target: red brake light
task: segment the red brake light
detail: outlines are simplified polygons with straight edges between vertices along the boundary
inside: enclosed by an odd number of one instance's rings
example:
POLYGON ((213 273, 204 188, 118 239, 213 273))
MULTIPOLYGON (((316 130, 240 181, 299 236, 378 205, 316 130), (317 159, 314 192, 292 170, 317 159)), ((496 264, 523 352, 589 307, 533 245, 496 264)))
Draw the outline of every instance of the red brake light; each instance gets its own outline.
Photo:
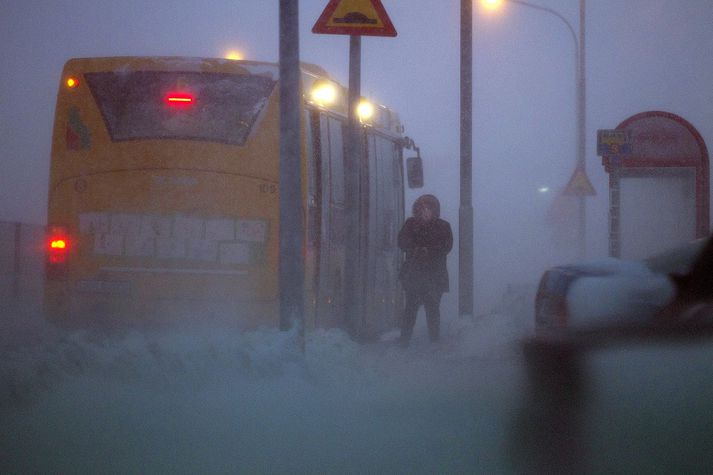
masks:
POLYGON ((67 236, 68 232, 64 226, 51 226, 50 229, 48 243, 48 254, 49 262, 53 264, 65 263, 70 246, 70 242, 67 236))
POLYGON ((57 249, 57 250, 61 249, 63 250, 67 248, 67 241, 63 239, 55 239, 50 242, 50 248, 53 249, 57 249))
POLYGON ((192 94, 184 92, 169 92, 165 97, 165 101, 167 105, 174 107, 184 107, 191 106, 194 101, 194 97, 192 94))
POLYGON ((53 280, 62 280, 66 278, 68 273, 68 263, 69 251, 73 242, 69 238, 69 233, 66 226, 52 225, 48 231, 48 238, 46 243, 47 247, 47 265, 46 270, 48 279, 53 280))

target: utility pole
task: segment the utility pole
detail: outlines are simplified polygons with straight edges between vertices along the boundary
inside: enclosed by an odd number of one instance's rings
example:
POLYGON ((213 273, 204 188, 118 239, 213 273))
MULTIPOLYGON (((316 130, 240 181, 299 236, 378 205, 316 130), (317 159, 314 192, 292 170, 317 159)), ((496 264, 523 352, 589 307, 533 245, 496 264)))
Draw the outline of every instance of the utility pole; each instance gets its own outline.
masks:
POLYGON ((290 330, 294 325, 299 325, 300 345, 304 348, 304 270, 303 244, 304 228, 301 190, 300 135, 300 88, 298 0, 280 0, 279 8, 280 32, 279 50, 280 60, 280 156, 279 179, 280 220, 279 233, 279 284, 280 306, 280 330, 290 330))
POLYGON ((461 0, 461 27, 460 32, 461 40, 460 51, 461 55, 460 62, 460 120, 461 124, 460 137, 460 196, 459 219, 459 316, 474 316, 473 293, 474 288, 473 269, 473 216, 472 193, 472 89, 472 32, 473 28, 472 11, 472 0, 461 0))
MULTIPOLYGON (((552 14, 565 24, 572 36, 575 52, 575 97, 576 133, 576 161, 574 173, 584 177, 588 181, 586 177, 586 99, 585 48, 585 28, 586 0, 579 0, 579 36, 575 31, 574 27, 562 14, 548 7, 535 4, 522 0, 508 0, 509 2, 552 14)), ((576 245, 576 255, 579 260, 583 260, 586 255, 586 196, 594 194, 593 187, 591 193, 580 190, 576 191, 578 208, 577 216, 576 245)))

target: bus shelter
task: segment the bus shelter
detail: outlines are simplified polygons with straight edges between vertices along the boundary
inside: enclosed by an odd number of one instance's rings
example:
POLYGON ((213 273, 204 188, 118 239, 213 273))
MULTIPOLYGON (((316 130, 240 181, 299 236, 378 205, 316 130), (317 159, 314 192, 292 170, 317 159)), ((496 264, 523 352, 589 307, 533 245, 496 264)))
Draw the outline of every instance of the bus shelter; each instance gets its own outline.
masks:
POLYGON ((600 130, 598 134, 598 153, 609 176, 609 256, 631 259, 639 259, 679 244, 709 235, 709 159, 706 146, 699 132, 686 120, 674 114, 660 111, 650 111, 637 114, 625 120, 612 130, 600 130))

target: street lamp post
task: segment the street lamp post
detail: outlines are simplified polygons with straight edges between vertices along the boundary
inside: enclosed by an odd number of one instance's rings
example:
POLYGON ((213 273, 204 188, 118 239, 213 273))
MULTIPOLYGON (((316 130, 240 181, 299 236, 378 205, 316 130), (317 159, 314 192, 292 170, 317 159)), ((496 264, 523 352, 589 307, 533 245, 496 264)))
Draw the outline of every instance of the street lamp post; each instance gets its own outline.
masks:
MULTIPOLYGON (((563 22, 571 33, 575 48, 575 68, 577 132, 577 141, 576 170, 586 171, 586 86, 585 63, 585 28, 586 0, 579 0, 579 36, 575 31, 571 23, 560 13, 550 8, 534 4, 521 0, 482 0, 484 5, 490 8, 496 8, 505 1, 545 12, 553 15, 563 22)), ((580 193, 578 200, 577 255, 580 260, 584 259, 586 252, 586 197, 580 193)))
POLYGON ((473 292, 474 288, 473 279, 473 217, 472 194, 472 58, 472 0, 461 0, 461 34, 460 109, 461 128, 460 133, 460 196, 459 219, 459 316, 473 316, 473 292))

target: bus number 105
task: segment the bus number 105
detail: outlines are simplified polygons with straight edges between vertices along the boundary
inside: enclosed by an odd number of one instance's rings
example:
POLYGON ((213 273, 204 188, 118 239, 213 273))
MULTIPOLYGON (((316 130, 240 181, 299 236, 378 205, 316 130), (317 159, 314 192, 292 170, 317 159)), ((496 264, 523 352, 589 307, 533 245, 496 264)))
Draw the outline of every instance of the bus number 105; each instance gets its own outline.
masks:
POLYGON ((258 185, 258 186, 260 193, 274 194, 277 190, 277 185, 275 184, 269 184, 266 183, 258 185))

